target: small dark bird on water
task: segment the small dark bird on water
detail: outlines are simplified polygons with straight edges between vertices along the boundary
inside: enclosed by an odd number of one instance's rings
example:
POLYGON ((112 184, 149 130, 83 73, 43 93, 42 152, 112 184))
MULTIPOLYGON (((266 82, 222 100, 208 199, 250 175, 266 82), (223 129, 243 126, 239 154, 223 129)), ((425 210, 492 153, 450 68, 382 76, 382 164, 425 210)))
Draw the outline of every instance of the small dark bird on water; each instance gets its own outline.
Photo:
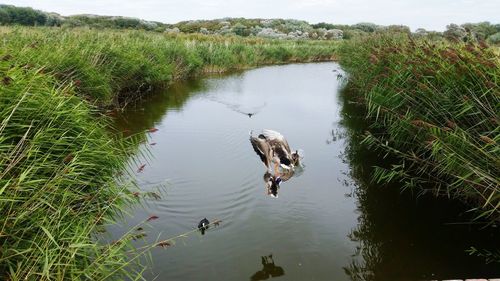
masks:
POLYGON ((224 105, 231 110, 238 113, 246 115, 250 118, 261 111, 266 105, 266 103, 263 104, 259 106, 250 107, 250 108, 246 106, 244 107, 240 104, 231 103, 226 101, 220 100, 218 100, 214 98, 207 98, 210 100, 214 102, 219 103, 224 105))
POLYGON ((205 232, 205 230, 209 228, 209 224, 210 224, 208 220, 205 218, 201 220, 198 225, 198 228, 201 232, 203 236, 205 232))

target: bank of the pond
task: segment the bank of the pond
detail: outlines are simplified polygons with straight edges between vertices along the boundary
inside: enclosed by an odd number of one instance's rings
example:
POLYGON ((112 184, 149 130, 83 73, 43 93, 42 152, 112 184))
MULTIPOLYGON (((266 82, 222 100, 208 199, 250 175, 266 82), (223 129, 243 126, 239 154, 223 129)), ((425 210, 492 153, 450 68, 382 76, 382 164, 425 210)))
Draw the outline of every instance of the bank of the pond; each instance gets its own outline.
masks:
POLYGON ((378 35, 344 43, 339 49, 340 63, 349 74, 349 85, 355 88, 356 99, 367 107, 367 117, 371 122, 371 132, 367 132, 364 142, 397 160, 391 167, 380 167, 373 173, 377 182, 401 181, 404 187, 451 198, 458 198, 469 203, 479 216, 492 220, 498 220, 500 212, 500 162, 498 105, 500 104, 500 62, 498 50, 485 44, 436 42, 409 38, 405 35, 378 35))
POLYGON ((130 234, 110 246, 99 244, 93 234, 119 214, 122 202, 133 200, 133 196, 124 184, 116 181, 116 175, 124 169, 127 153, 105 128, 108 123, 107 118, 99 113, 101 108, 116 105, 121 101, 135 98, 148 91, 168 86, 170 82, 210 72, 220 72, 277 63, 331 60, 336 46, 329 42, 274 41, 208 36, 174 36, 136 31, 102 31, 79 29, 0 27, 0 127, 0 256, 0 279, 17 280, 41 280, 86 279, 95 280, 141 274, 127 267, 132 249, 127 242, 134 237, 130 234))
POLYGON ((58 80, 72 83, 81 97, 95 101, 100 105, 108 105, 119 99, 127 99, 167 85, 173 81, 195 76, 208 72, 222 72, 270 64, 332 60, 336 44, 322 41, 295 41, 254 39, 250 38, 195 35, 173 35, 139 31, 94 30, 80 29, 2 27, 0 31, 2 38, 2 55, 11 58, 11 63, 29 68, 42 68, 56 76, 58 80))

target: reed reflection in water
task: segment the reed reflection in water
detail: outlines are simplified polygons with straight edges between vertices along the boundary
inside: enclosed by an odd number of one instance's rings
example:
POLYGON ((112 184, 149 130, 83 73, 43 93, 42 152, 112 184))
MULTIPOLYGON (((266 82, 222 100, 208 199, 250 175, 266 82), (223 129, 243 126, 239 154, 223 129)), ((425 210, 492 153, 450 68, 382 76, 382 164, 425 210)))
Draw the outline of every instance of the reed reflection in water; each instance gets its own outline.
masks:
POLYGON ((205 235, 198 232, 178 240, 169 247, 157 247, 151 252, 152 264, 145 276, 148 280, 247 280, 253 275, 272 277, 282 272, 282 280, 413 280, 443 277, 500 277, 500 268, 464 252, 471 246, 498 248, 498 232, 454 224, 468 219, 464 216, 455 217, 465 209, 433 198, 412 196, 411 192, 401 194, 399 185, 382 188, 368 179, 373 166, 386 164, 387 159, 380 158, 360 145, 364 130, 362 109, 356 108, 356 101, 347 101, 339 92, 341 86, 333 69, 340 69, 336 63, 319 63, 266 67, 228 76, 216 77, 175 85, 166 92, 141 101, 117 115, 117 125, 122 131, 145 132, 138 157, 132 163, 144 164, 141 155, 149 153, 151 157, 136 178, 143 194, 156 191, 155 183, 169 182, 168 187, 160 198, 147 199, 144 206, 130 209, 132 216, 120 227, 109 228, 116 237, 151 216, 156 216, 145 229, 148 235, 134 243, 151 243, 181 234, 193 229, 202 218, 223 220, 219 227, 211 227, 205 235), (278 130, 292 144, 304 150, 304 170, 297 169, 293 177, 281 185, 278 199, 270 198, 264 190, 263 176, 265 169, 248 142, 248 132, 267 128, 278 130), (273 257, 262 258, 262 253, 272 253, 273 257), (154 133, 147 132, 156 127, 154 133))

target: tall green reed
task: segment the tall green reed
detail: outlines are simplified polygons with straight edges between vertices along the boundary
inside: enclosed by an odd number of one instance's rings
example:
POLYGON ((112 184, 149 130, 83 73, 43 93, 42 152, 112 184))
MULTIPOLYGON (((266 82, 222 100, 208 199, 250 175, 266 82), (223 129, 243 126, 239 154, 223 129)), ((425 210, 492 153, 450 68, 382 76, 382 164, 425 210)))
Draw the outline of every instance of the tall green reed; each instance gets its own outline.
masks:
POLYGON ((121 207, 135 199, 128 186, 116 176, 126 168, 126 159, 135 146, 126 144, 110 134, 108 118, 102 115, 102 108, 119 104, 125 99, 136 98, 153 89, 168 86, 172 81, 200 75, 208 71, 220 72, 266 64, 331 59, 336 46, 324 43, 280 41, 213 36, 189 35, 174 36, 147 32, 50 28, 0 27, 0 214, 0 279, 21 280, 45 280, 86 279, 90 280, 140 278, 143 268, 138 257, 146 252, 133 248, 129 242, 134 236, 129 233, 114 243, 104 243, 96 233, 122 214, 121 207))
MULTIPOLYGON (((116 173, 123 170, 125 154, 119 142, 110 138, 104 127, 105 121, 95 122, 94 117, 96 110, 77 97, 72 86, 56 83, 55 79, 42 68, 15 66, 9 58, 4 56, 0 63, 1 90, 0 103, 0 214, 0 278, 14 280, 45 280, 86 279, 97 280, 127 263, 127 252, 131 250, 128 243, 109 245, 97 243, 94 236, 96 229, 120 214, 120 207, 125 202, 132 200, 126 186, 116 180, 116 173), (97 256, 100 260, 99 264, 91 263, 97 256)), ((133 273, 120 269, 116 276, 125 276, 133 273)))
POLYGON ((163 88, 173 81, 199 75, 211 71, 222 72, 268 64, 292 62, 301 62, 331 59, 337 45, 327 42, 306 41, 302 42, 253 39, 233 37, 194 35, 173 35, 139 31, 129 31, 47 28, 1 27, 0 32, 3 39, 1 47, 19 63, 31 66, 43 67, 53 73, 59 80, 73 83, 79 95, 100 105, 108 105, 135 95, 139 96, 155 88, 163 88))
POLYGON ((499 219, 500 209, 500 149, 499 145, 500 65, 498 50, 483 43, 478 44, 452 43, 413 39, 405 35, 375 35, 373 36, 344 43, 339 49, 341 65, 349 72, 349 83, 358 90, 357 99, 366 105, 368 118, 372 121, 372 128, 363 141, 397 159, 391 168, 378 168, 374 174, 375 180, 382 183, 393 180, 403 181, 405 187, 467 201, 478 211, 479 216, 494 220, 499 219))

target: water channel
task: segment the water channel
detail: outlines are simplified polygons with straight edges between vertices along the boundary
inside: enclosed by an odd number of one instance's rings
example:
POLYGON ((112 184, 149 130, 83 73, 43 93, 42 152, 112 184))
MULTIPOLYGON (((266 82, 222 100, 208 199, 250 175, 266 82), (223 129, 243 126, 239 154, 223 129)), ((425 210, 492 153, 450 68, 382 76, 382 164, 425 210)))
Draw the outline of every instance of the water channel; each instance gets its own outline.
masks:
POLYGON ((482 259, 464 252, 471 247, 498 249, 499 228, 485 228, 468 222, 470 216, 460 204, 401 192, 397 186, 382 187, 370 182, 369 175, 372 166, 383 160, 365 149, 358 143, 365 127, 359 106, 341 95, 342 79, 337 78, 342 71, 337 63, 314 63, 266 67, 228 75, 175 84, 164 93, 151 96, 127 108, 116 120, 117 127, 128 134, 143 132, 151 128, 158 129, 147 133, 136 159, 131 160, 136 167, 146 164, 141 172, 135 171, 141 192, 155 192, 162 198, 148 198, 143 205, 131 207, 125 223, 109 229, 115 236, 152 216, 158 216, 144 227, 145 241, 137 241, 137 245, 169 238, 190 231, 205 217, 210 221, 221 220, 219 226, 213 226, 203 235, 197 231, 177 239, 173 245, 165 248, 157 247, 152 252, 152 266, 146 273, 147 280, 264 280, 272 278, 283 280, 412 280, 500 276, 500 266, 493 264, 486 265, 482 259), (266 169, 249 143, 249 131, 259 132, 263 129, 273 129, 283 134, 292 148, 303 150, 303 167, 297 170, 293 177, 282 183, 277 198, 268 196, 263 178, 266 169))

